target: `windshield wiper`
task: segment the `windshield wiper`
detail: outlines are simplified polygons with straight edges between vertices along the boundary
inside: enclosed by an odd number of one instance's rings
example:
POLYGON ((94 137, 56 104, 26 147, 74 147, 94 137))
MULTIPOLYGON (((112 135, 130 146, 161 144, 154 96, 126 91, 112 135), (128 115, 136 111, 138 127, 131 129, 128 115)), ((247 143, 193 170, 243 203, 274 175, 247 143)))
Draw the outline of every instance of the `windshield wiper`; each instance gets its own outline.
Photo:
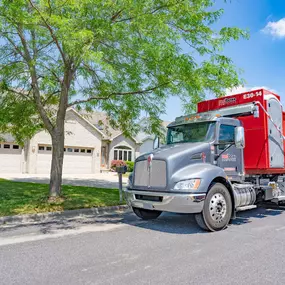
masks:
MULTIPOLYGON (((221 155, 222 154, 226 151, 232 146, 236 143, 230 143, 225 149, 218 154, 215 155, 215 160, 217 160, 221 155)), ((224 144, 215 144, 217 146, 222 145, 224 144)))

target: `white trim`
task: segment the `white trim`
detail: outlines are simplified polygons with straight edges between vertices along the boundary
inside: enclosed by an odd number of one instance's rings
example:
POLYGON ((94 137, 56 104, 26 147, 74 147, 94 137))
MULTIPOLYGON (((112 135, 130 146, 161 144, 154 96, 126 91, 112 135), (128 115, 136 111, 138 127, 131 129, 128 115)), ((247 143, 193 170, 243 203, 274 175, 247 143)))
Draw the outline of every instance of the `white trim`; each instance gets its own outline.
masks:
MULTIPOLYGON (((112 141, 118 137, 122 135, 124 136, 123 132, 119 133, 119 134, 115 136, 110 139, 112 141)), ((141 143, 139 142, 135 139, 135 138, 131 136, 130 138, 137 144, 141 143)))

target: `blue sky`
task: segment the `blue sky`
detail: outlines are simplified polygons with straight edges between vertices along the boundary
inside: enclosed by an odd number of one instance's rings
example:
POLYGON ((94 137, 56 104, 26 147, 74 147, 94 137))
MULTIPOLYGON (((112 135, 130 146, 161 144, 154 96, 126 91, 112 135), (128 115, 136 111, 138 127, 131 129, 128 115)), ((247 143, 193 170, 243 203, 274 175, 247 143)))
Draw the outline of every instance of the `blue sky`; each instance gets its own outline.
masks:
MULTIPOLYGON (((224 8, 224 13, 217 26, 236 26, 245 29, 249 29, 250 35, 250 40, 233 41, 225 47, 224 53, 231 57, 237 67, 243 70, 242 78, 246 80, 246 85, 236 90, 242 92, 255 87, 265 87, 275 90, 277 94, 281 96, 282 103, 285 107, 285 0, 231 0, 231 3, 223 4, 220 7, 224 8)), ((181 104, 178 98, 170 98, 167 103, 166 114, 162 116, 162 120, 173 120, 178 116, 182 114, 181 104)), ((224 3, 222 0, 216 2, 224 3)))

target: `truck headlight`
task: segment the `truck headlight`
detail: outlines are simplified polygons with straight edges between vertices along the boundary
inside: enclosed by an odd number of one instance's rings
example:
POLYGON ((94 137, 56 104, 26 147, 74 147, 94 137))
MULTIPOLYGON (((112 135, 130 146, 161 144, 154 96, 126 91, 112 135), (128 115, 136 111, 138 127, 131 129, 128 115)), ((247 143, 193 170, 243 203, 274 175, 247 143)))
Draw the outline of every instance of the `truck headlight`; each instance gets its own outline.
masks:
POLYGON ((174 190, 187 191, 193 190, 197 190, 200 185, 201 179, 190 179, 188 180, 180 181, 174 185, 174 190))
POLYGON ((131 187, 132 185, 133 173, 129 173, 131 174, 128 176, 127 185, 126 187, 131 187))

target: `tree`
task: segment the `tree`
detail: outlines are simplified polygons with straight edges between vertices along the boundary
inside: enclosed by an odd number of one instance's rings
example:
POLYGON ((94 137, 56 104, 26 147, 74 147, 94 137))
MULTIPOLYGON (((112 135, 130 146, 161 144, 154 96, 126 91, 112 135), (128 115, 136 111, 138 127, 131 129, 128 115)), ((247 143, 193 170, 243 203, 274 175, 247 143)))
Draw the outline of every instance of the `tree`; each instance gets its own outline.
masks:
POLYGON ((224 10, 214 10, 214 0, 150 0, 141 1, 120 0, 52 0, 1 0, 0 5, 0 77, 1 85, 0 116, 3 120, 1 129, 14 133, 20 142, 41 128, 47 129, 52 139, 52 158, 50 192, 51 197, 60 195, 64 152, 64 122, 67 109, 71 107, 89 110, 98 108, 107 112, 113 124, 129 135, 137 131, 139 126, 138 122, 143 111, 150 119, 152 132, 157 132, 160 124, 159 117, 165 110, 165 101, 168 96, 178 96, 191 106, 208 92, 221 96, 226 88, 231 88, 240 84, 239 76, 230 59, 222 53, 222 48, 227 42, 248 36, 246 32, 234 27, 225 27, 216 31, 213 26, 219 19, 224 10))

